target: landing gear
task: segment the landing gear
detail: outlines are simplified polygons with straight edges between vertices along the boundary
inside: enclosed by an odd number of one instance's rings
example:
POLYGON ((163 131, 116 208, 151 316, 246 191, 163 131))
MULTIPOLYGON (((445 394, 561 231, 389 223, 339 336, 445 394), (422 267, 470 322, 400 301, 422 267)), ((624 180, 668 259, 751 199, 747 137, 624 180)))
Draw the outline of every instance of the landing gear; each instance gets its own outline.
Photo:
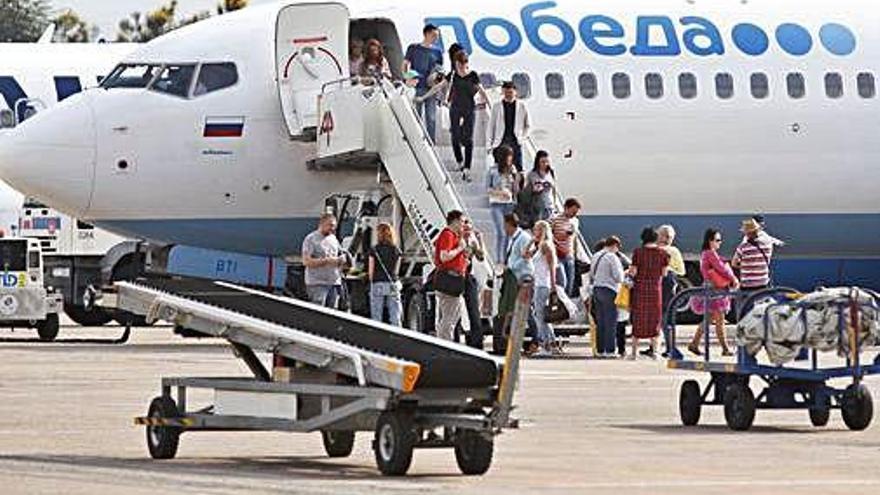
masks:
MULTIPOLYGON (((146 439, 149 452, 153 459, 171 459, 175 457, 178 449, 181 430, 179 427, 151 424, 146 427, 146 439)), ((148 418, 158 423, 163 419, 170 419, 177 418, 180 414, 175 402, 168 396, 160 396, 153 399, 148 410, 148 418)))
POLYGON ((414 431, 411 416, 398 411, 387 411, 382 413, 377 421, 373 446, 377 467, 382 474, 388 476, 400 476, 405 475, 411 464, 413 451, 417 438, 414 431))
POLYGON ((65 305, 64 310, 67 316, 76 323, 84 327, 98 327, 103 326, 113 320, 112 314, 100 309, 96 308, 89 310, 82 306, 69 305, 65 305))

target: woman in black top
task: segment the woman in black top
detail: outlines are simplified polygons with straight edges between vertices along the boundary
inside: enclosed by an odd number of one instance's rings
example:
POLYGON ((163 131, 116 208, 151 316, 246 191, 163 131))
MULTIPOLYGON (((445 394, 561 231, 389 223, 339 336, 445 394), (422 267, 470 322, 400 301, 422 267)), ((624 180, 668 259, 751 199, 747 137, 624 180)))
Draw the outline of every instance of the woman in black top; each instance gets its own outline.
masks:
POLYGON ((488 107, 488 97, 481 85, 479 77, 476 72, 470 70, 467 52, 459 51, 455 56, 455 65, 451 80, 451 86, 448 101, 450 105, 450 127, 453 151, 463 179, 469 182, 470 178, 469 172, 472 164, 473 148, 473 138, 476 106, 474 98, 478 92, 488 107))
POLYGON ((370 297, 371 319, 382 322, 384 310, 387 308, 390 324, 394 326, 401 326, 402 303, 401 298, 401 288, 398 276, 400 266, 401 252, 396 244, 393 230, 390 224, 382 223, 377 226, 377 235, 378 241, 375 247, 370 251, 368 263, 368 275, 370 283, 370 297))

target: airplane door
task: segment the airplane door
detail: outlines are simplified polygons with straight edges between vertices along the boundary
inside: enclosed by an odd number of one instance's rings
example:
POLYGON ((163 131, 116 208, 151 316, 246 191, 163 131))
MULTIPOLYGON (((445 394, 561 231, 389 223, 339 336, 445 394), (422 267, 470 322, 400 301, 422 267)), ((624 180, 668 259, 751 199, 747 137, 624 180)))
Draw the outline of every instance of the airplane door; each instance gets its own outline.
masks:
POLYGON ((276 29, 276 61, 278 88, 284 120, 292 137, 302 136, 307 129, 317 128, 317 100, 325 83, 348 77, 348 47, 349 13, 345 5, 334 3, 321 4, 304 4, 287 6, 280 11, 276 29))

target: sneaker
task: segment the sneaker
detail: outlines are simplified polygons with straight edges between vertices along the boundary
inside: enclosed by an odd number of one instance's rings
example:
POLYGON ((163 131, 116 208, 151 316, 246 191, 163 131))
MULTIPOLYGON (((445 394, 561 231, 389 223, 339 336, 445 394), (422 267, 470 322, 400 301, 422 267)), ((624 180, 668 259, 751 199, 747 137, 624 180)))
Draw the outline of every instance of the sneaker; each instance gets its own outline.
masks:
POLYGON ((552 353, 546 349, 542 348, 539 348, 535 353, 531 354, 531 357, 539 358, 552 356, 552 353))

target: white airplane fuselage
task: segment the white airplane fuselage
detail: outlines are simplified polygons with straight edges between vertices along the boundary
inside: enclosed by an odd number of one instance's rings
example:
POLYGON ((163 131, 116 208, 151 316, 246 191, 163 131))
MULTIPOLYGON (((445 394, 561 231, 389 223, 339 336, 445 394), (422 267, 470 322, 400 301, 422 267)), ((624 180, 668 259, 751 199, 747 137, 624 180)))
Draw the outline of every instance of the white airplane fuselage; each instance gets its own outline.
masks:
MULTIPOLYGON (((695 254, 704 228, 717 226, 725 230, 728 245, 737 243, 739 220, 756 212, 766 213, 771 233, 787 242, 779 272, 794 279, 798 273, 847 271, 850 280, 880 284, 880 203, 874 190, 880 180, 880 101, 876 88, 880 83, 880 16, 871 2, 717 1, 523 2, 396 4, 377 1, 347 2, 353 26, 382 25, 383 41, 395 63, 408 43, 418 41, 426 21, 440 25, 445 46, 456 40, 471 52, 471 68, 500 80, 512 79, 531 90, 525 100, 532 114, 534 142, 551 152, 562 195, 579 197, 585 205, 582 226, 590 240, 614 233, 633 240, 642 226, 669 222, 678 227, 682 249, 695 254)), ((278 85, 286 75, 278 63, 276 24, 290 2, 277 5, 260 5, 184 28, 146 44, 124 58, 131 63, 184 64, 235 63, 239 79, 232 87, 203 95, 180 97, 145 89, 90 89, 17 127, 15 140, 0 146, 0 170, 14 186, 69 213, 127 235, 206 248, 263 255, 296 254, 328 195, 375 184, 375 172, 309 170, 304 163, 315 155, 314 143, 292 140, 278 85), (238 127, 231 135, 209 135, 208 127, 215 125, 238 127)), ((316 32, 292 43, 326 45, 346 76, 348 32, 316 32)))

